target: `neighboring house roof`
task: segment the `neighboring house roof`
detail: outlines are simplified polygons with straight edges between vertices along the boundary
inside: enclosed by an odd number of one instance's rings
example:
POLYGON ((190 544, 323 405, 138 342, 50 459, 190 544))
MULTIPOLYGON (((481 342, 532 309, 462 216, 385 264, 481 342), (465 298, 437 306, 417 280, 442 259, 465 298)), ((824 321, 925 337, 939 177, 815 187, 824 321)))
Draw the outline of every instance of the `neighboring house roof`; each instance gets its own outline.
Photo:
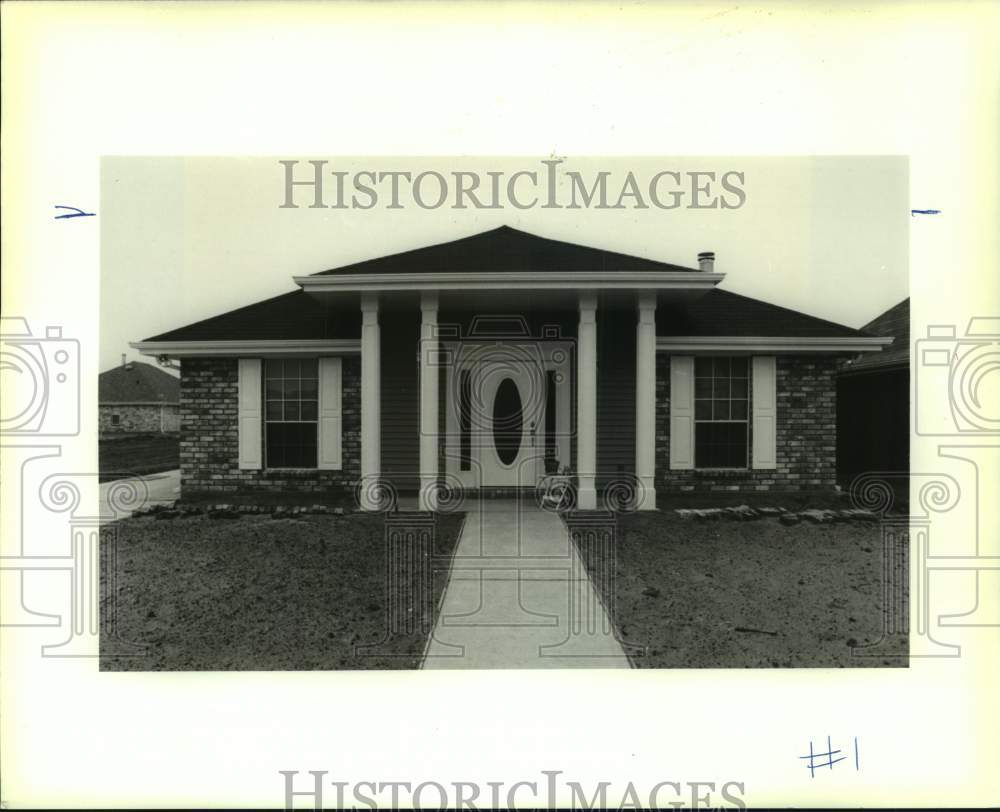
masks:
POLYGON ((870 334, 894 338, 893 342, 881 352, 846 361, 841 372, 848 373, 908 368, 910 363, 910 299, 908 297, 860 328, 870 334))
POLYGON ((698 269, 690 268, 581 245, 545 238, 506 226, 456 240, 363 261, 312 274, 318 276, 337 274, 427 273, 456 272, 490 273, 522 271, 541 272, 606 271, 663 271, 701 273, 698 269))
POLYGON ((179 379, 154 366, 141 362, 130 362, 99 374, 99 404, 179 403, 179 379))

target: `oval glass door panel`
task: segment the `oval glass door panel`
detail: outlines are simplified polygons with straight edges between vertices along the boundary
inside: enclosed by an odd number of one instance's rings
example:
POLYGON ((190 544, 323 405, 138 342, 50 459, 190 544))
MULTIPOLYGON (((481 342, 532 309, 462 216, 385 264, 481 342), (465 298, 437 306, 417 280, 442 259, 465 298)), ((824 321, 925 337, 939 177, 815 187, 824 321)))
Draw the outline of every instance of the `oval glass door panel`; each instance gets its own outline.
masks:
POLYGON ((505 378, 497 388, 493 406, 493 437, 498 457, 504 465, 512 465, 517 458, 521 445, 523 429, 523 408, 518 386, 512 378, 505 378))

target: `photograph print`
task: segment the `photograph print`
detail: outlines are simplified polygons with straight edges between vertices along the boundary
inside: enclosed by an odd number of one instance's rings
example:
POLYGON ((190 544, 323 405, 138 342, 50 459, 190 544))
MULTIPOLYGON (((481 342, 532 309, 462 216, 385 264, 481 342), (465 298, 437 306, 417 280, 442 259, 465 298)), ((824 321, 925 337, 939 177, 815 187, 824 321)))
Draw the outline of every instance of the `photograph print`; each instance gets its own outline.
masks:
POLYGON ((249 670, 908 667, 907 537, 896 532, 907 511, 909 449, 908 161, 898 157, 370 158, 307 156, 240 158, 107 157, 102 161, 100 451, 103 533, 101 669, 130 671, 249 670))

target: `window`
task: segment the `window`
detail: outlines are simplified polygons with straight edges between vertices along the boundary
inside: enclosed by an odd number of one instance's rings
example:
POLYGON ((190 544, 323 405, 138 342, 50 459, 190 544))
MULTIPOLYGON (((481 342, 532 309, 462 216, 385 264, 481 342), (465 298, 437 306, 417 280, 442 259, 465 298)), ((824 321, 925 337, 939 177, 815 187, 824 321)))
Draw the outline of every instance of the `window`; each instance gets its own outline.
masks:
POLYGON ((111 416, 111 426, 120 426, 120 414, 114 413, 111 416))
POLYGON ((313 468, 317 466, 318 363, 316 359, 268 359, 265 365, 265 422, 266 466, 274 468, 313 468))
POLYGON ((746 358, 734 357, 703 357, 695 359, 695 468, 745 468, 748 464, 748 426, 749 400, 748 363, 746 358))

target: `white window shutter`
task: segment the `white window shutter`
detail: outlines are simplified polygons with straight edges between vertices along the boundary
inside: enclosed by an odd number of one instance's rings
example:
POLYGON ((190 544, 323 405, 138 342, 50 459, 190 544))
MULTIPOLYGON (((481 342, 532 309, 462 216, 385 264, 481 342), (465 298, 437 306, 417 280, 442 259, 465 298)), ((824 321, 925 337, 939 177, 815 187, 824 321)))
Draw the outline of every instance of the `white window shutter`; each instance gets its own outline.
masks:
POLYGON ((320 357, 319 362, 318 446, 318 469, 338 470, 342 469, 342 359, 338 357, 320 357))
POLYGON ((670 436, 669 441, 671 469, 692 469, 694 464, 695 429, 694 418, 694 358, 690 356, 672 356, 670 360, 670 436))
POLYGON ((776 396, 776 360, 774 356, 758 356, 752 358, 752 422, 753 432, 752 465, 753 469, 776 469, 776 425, 777 421, 776 396))
POLYGON ((238 461, 240 469, 262 469, 262 375, 260 359, 252 359, 240 358, 238 362, 238 461))

